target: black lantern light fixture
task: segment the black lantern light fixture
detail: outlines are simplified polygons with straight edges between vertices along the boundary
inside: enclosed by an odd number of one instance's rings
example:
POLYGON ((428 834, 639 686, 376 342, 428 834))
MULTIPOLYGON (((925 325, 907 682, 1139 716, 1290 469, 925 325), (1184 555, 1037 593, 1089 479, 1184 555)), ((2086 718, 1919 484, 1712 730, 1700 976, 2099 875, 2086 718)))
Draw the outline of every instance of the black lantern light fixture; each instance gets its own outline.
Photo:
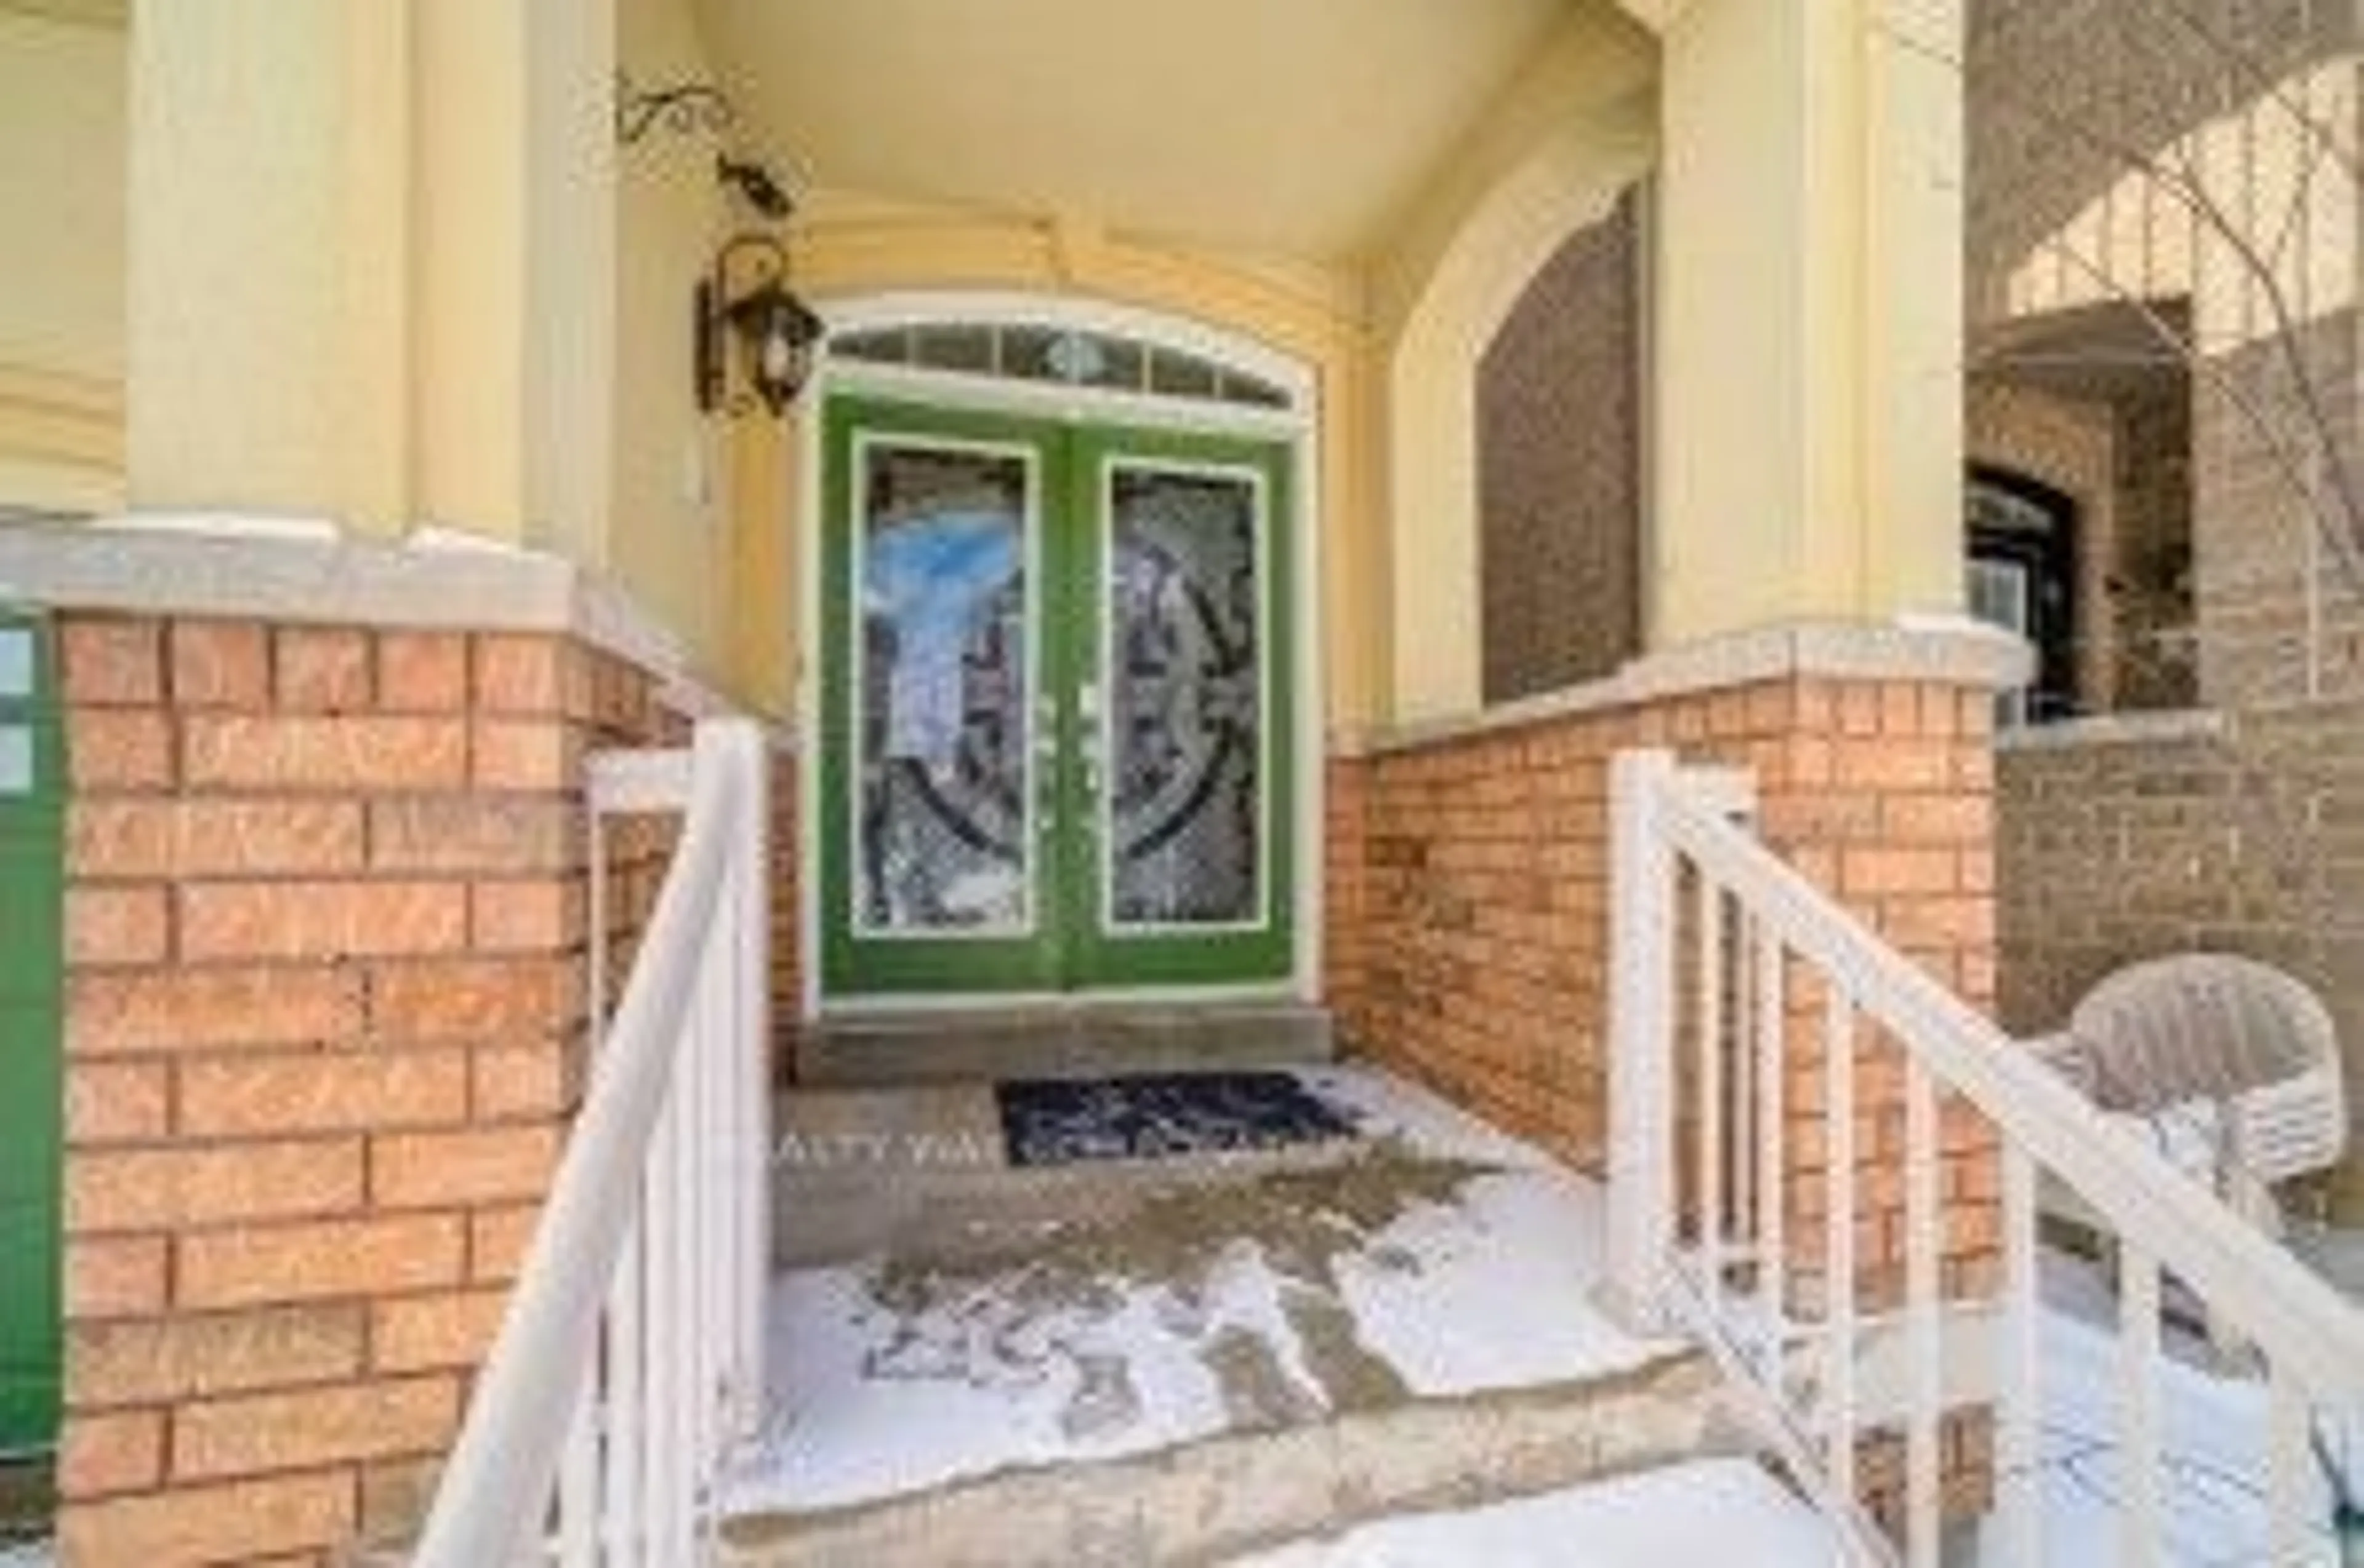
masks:
MULTIPOLYGON (((694 290, 692 333, 694 389, 700 412, 742 414, 761 409, 781 417, 808 377, 823 324, 789 287, 788 250, 774 234, 749 230, 726 241, 694 290), (740 374, 732 376, 731 339, 739 341, 740 374)), ((616 135, 629 148, 659 126, 675 134, 721 136, 736 119, 729 98, 709 83, 692 81, 655 89, 642 88, 619 71, 615 83, 616 135)), ((764 163, 723 153, 715 156, 715 178, 727 195, 765 223, 783 224, 793 215, 795 202, 764 163)))
POLYGON ((752 232, 732 238, 719 252, 710 276, 700 281, 696 290, 694 336, 697 400, 701 411, 748 412, 759 405, 775 417, 783 416, 810 373, 814 350, 822 336, 822 323, 787 286, 788 261, 785 246, 774 236, 752 232), (729 340, 735 337, 740 343, 743 383, 753 397, 730 393, 729 340))

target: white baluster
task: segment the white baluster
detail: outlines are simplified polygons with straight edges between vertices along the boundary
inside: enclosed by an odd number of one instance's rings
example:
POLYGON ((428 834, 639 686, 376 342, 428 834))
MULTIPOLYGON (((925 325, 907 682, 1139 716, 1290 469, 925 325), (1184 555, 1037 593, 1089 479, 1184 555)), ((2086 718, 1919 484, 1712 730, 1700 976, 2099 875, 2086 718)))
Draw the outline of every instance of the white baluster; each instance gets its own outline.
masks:
POLYGON ((644 1191, 649 1227, 649 1307, 644 1341, 647 1351, 645 1464, 649 1485, 644 1535, 647 1551, 659 1561, 686 1546, 681 1529, 687 1512, 679 1462, 683 1435, 677 1428, 686 1330, 678 1197, 679 1164, 674 1151, 685 1141, 679 1124, 677 1095, 671 1095, 656 1127, 644 1191))
POLYGON ((596 1562, 597 1529, 604 1509, 600 1485, 597 1427, 598 1378, 595 1375, 585 1379, 563 1447, 557 1484, 558 1560, 567 1568, 589 1568, 596 1562))
POLYGON ((1724 1117, 1723 1032, 1725 1003, 1723 890, 1702 871, 1697 880, 1696 1019, 1699 1049, 1699 1108, 1695 1126, 1699 1264, 1704 1307, 1712 1321, 1721 1318, 1723 1266, 1723 1184, 1724 1117))
POLYGON ((733 1194, 738 1208, 741 1267, 735 1289, 739 1311, 734 1353, 740 1433, 751 1437, 759 1430, 765 1412, 764 1340, 770 1266, 772 1181, 770 1132, 772 1121, 769 909, 771 867, 768 755, 760 736, 750 736, 750 790, 742 838, 748 848, 738 886, 735 917, 741 1006, 738 1102, 742 1118, 740 1163, 733 1174, 733 1194))
POLYGON ((1783 1341, 1786 1321, 1786 952, 1777 933, 1768 926, 1761 930, 1758 983, 1760 994, 1756 1022, 1758 1123, 1757 1243, 1759 1289, 1768 1318, 1763 1380, 1778 1396, 1783 1388, 1783 1341))
POLYGON ((722 990, 721 1034, 715 1062, 714 1121, 708 1132, 715 1144, 716 1255, 710 1262, 716 1280, 716 1363, 719 1434, 726 1446, 742 1436, 738 1377, 743 1329, 742 1189, 758 1178, 745 1161, 742 1053, 745 1028, 740 972, 739 892, 746 869, 743 862, 734 862, 719 906, 716 959, 722 990))
POLYGON ((719 1446, 719 1353, 725 1340, 715 1320, 721 1301, 716 1275, 716 1253, 722 1229, 717 1208, 721 1184, 716 1165, 725 1153, 712 1135, 717 1123, 716 1093, 722 1080, 716 1059, 726 1041, 719 959, 725 947, 710 930, 698 953, 699 977, 693 1011, 690 1071, 693 1176, 691 1362, 688 1462, 693 1466, 692 1494, 699 1525, 708 1518, 714 1457, 719 1446))
POLYGON ((1855 1453, 1856 1250, 1855 1242, 1856 1149, 1854 1102, 1854 1051, 1856 1029, 1853 1004, 1834 976, 1826 976, 1827 995, 1824 1027, 1826 1239, 1825 1250, 1826 1362, 1828 1467, 1843 1495, 1853 1497, 1856 1488, 1855 1453))
MULTIPOLYGON (((675 1128, 667 1162, 672 1262, 677 1280, 675 1341, 670 1348, 669 1388, 666 1401, 668 1448, 664 1462, 674 1476, 675 1516, 665 1539, 669 1549, 686 1555, 694 1550, 697 1504, 696 1492, 699 1461, 696 1443, 698 1353, 697 1163, 695 1084, 689 1073, 677 1073, 670 1090, 668 1111, 675 1128)), ((695 1031, 698 1009, 693 994, 689 1027, 695 1031)))
POLYGON ((1758 949, 1759 924, 1743 902, 1734 898, 1730 973, 1733 1018, 1726 1034, 1731 1069, 1729 1154, 1727 1166, 1729 1243, 1745 1256, 1757 1245, 1755 1151, 1760 1138, 1756 1044, 1757 1038, 1756 1010, 1760 995, 1752 973, 1758 949))
POLYGON ((2042 1298, 2039 1264, 2036 1166, 2024 1147, 2006 1141, 2001 1151, 2004 1264, 2004 1306, 1999 1359, 2002 1378, 1999 1445, 2002 1524, 2009 1545, 2005 1562, 2025 1568, 2040 1568, 2043 1562, 2044 1506, 2040 1362, 2042 1298))
POLYGON ((2277 1363, 2269 1369, 2267 1500, 2269 1562, 2280 1568, 2307 1562, 2315 1530, 2308 1512, 2313 1500, 2307 1483, 2313 1476, 2311 1407, 2304 1392, 2288 1370, 2277 1363))
POLYGON ((605 1553, 610 1562, 637 1562, 644 1523, 646 1414, 644 1396, 646 1351, 644 1299, 647 1287, 643 1244, 645 1204, 639 1205, 623 1247, 606 1307, 608 1388, 605 1496, 608 1510, 602 1533, 605 1553))
POLYGON ((708 1252, 703 1264, 708 1277, 709 1385, 707 1391, 714 1456, 732 1439, 731 1369, 738 1347, 737 1297, 739 1234, 732 1196, 737 1186, 750 1178, 739 1163, 735 1133, 740 1030, 734 889, 727 881, 712 940, 717 995, 714 1039, 708 1066, 708 1175, 710 1190, 708 1252))
POLYGON ((1943 1364, 1940 1295, 1944 1217, 1940 1208, 1939 1106, 1927 1070, 1908 1052, 1905 1056, 1905 1210, 1907 1335, 1912 1369, 1907 1432, 1907 1557, 1913 1568, 1935 1568, 1938 1558, 1941 1504, 1941 1440, 1943 1364))
POLYGON ((2118 1385, 2123 1403, 2121 1435, 2120 1562, 2128 1568, 2152 1568, 2162 1561, 2160 1513, 2159 1267, 2148 1251, 2121 1239, 2121 1258, 2118 1385))

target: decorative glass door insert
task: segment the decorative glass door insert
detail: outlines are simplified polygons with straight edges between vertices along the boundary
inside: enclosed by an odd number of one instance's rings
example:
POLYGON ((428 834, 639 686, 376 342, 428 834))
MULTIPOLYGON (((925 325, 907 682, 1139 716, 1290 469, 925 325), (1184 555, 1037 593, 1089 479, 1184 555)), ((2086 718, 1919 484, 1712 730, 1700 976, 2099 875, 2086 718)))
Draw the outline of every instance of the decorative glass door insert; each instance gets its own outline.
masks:
POLYGON ((824 984, 831 992, 1022 991, 1280 978, 1289 968, 1286 628, 1285 450, 1264 442, 1089 428, 841 398, 830 406, 824 603, 824 984))
POLYGON ((872 938, 1021 937, 1033 929, 1031 764, 1031 551, 1038 487, 1030 454, 1020 450, 912 445, 884 439, 858 444, 857 583, 863 624, 854 648, 860 755, 855 918, 860 934, 872 938))

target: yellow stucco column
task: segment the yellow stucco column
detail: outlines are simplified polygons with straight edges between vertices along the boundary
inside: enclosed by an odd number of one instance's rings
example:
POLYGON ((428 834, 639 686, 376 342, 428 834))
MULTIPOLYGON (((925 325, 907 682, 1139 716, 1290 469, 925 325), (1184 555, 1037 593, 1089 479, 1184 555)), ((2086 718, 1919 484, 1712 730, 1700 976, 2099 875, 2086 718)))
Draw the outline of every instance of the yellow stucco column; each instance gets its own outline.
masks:
POLYGON ((1961 607, 1961 164, 1960 0, 1692 0, 1662 35, 1662 159, 1656 352, 1656 497, 1650 627, 1656 645, 1801 617, 1886 619, 1904 612, 1955 613, 1961 607))
POLYGON ((373 219, 374 236, 347 232, 363 214, 348 197, 363 117, 403 114, 407 97, 365 87, 360 45, 381 20, 365 7, 235 0, 200 6, 139 0, 131 29, 127 330, 128 475, 130 502, 140 508, 217 508, 319 516, 347 511, 360 467, 370 460, 354 446, 385 441, 383 387, 376 383, 389 325, 377 317, 376 256, 403 250, 400 205, 373 219))
POLYGON ((128 496, 135 509, 285 514, 382 533, 429 523, 597 558, 604 537, 612 335, 611 6, 575 0, 346 0, 338 4, 260 0, 138 0, 131 28, 126 374, 128 496))

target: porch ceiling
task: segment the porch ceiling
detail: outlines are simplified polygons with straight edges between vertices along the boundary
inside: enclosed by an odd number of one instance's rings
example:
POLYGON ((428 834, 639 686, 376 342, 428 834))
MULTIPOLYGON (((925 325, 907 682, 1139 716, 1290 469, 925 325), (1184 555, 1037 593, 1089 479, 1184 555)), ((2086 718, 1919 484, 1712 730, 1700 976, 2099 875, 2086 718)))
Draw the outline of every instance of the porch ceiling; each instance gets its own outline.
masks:
POLYGON ((1489 102, 1573 12, 1615 13, 1608 0, 1196 0, 1185 5, 1078 0, 697 0, 709 56, 749 114, 762 142, 818 187, 1032 212, 1076 212, 1121 230, 1192 244, 1326 261, 1365 253, 1489 102))

